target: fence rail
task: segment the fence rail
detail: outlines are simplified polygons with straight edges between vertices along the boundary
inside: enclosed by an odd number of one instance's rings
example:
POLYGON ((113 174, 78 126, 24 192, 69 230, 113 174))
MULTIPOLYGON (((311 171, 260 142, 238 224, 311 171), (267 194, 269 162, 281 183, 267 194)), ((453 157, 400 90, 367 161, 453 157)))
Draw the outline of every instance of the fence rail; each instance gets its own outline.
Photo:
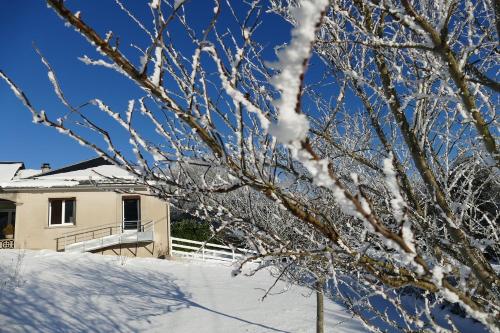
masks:
POLYGON ((205 260, 207 259, 233 262, 244 258, 250 255, 257 254, 257 252, 251 250, 221 245, 219 244, 209 243, 174 237, 171 237, 171 254, 175 256, 186 257, 205 260))

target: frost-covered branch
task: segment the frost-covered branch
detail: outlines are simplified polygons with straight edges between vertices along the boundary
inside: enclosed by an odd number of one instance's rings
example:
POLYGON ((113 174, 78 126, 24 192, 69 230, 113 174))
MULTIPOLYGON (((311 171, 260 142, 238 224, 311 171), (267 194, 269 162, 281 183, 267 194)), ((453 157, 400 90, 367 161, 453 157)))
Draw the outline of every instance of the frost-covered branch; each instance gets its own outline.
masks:
POLYGON ((313 281, 325 279, 327 289, 371 330, 424 331, 451 331, 461 323, 442 314, 454 304, 490 331, 498 332, 500 285, 496 268, 500 259, 498 228, 500 193, 497 147, 498 133, 498 93, 493 78, 498 68, 495 12, 488 1, 455 1, 273 0, 239 4, 217 1, 202 23, 192 24, 190 10, 197 10, 196 2, 151 1, 152 29, 119 0, 117 10, 131 19, 132 27, 141 31, 143 40, 135 40, 132 47, 113 44, 115 33, 100 36, 101 26, 91 27, 61 1, 47 0, 54 10, 97 49, 95 53, 80 57, 83 62, 120 72, 122 80, 131 80, 144 92, 140 98, 124 96, 122 103, 111 103, 105 96, 78 103, 75 108, 64 93, 62 85, 46 58, 41 56, 54 92, 65 107, 64 113, 38 111, 4 72, 0 76, 32 114, 34 121, 52 127, 135 174, 156 196, 170 200, 177 208, 212 224, 215 237, 235 247, 245 246, 251 249, 236 271, 243 271, 249 261, 261 260, 256 270, 271 268, 279 278, 315 288, 313 281), (290 40, 282 46, 270 36, 262 41, 259 29, 272 24, 291 24, 290 40), (106 128, 98 117, 104 117, 120 126, 106 128), (180 49, 179 40, 193 42, 180 49), (268 54, 274 47, 277 60, 268 54), (82 112, 94 108, 98 113, 82 112), (420 301, 407 302, 409 296, 420 301))

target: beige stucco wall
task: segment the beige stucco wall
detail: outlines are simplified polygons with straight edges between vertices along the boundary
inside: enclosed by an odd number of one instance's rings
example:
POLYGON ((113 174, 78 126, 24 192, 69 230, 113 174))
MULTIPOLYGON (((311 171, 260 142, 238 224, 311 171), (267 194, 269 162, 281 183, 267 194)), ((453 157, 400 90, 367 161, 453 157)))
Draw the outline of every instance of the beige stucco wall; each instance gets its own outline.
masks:
MULTIPOLYGON (((120 225, 122 220, 122 198, 131 194, 122 194, 110 191, 91 190, 71 191, 60 191, 35 192, 24 191, 8 195, 8 199, 16 202, 15 243, 17 248, 38 249, 47 249, 56 250, 56 238, 61 237, 69 233, 76 233, 104 225, 120 225), (49 226, 48 220, 49 208, 49 199, 58 198, 72 198, 76 198, 76 217, 75 225, 67 226, 49 226)), ((169 238, 169 208, 167 203, 157 198, 146 195, 140 195, 141 203, 141 220, 145 223, 149 221, 154 221, 154 250, 152 254, 147 251, 138 251, 138 256, 159 256, 168 252, 169 238)), ((59 248, 64 247, 60 243, 59 248)))
POLYGON ((0 193, 0 199, 14 201, 16 200, 17 194, 15 193, 0 193))

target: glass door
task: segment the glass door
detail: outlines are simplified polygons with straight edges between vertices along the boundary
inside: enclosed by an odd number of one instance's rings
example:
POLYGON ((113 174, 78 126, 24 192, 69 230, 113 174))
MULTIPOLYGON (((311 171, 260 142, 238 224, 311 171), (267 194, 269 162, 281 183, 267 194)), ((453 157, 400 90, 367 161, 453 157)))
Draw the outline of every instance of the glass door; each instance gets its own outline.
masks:
POLYGON ((140 218, 140 197, 123 197, 123 230, 133 230, 140 231, 140 225, 141 227, 140 218))
POLYGON ((4 229, 7 225, 9 221, 9 213, 4 211, 0 211, 0 239, 5 239, 5 236, 3 232, 4 229))
POLYGON ((1 210, 0 213, 0 239, 5 239, 4 228, 8 225, 10 224, 14 226, 15 222, 15 211, 5 210, 1 210))

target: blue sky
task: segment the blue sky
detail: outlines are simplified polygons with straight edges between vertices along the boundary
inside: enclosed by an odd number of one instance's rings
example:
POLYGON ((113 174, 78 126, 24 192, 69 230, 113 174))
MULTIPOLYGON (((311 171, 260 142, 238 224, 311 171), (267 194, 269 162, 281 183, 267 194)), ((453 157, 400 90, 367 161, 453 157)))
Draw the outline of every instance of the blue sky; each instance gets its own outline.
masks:
MULTIPOLYGON (((73 105, 80 105, 94 98, 100 99, 117 111, 125 110, 129 99, 143 97, 143 93, 129 80, 117 73, 105 68, 85 65, 76 58, 86 55, 94 59, 102 58, 84 38, 70 27, 65 27, 64 22, 42 1, 0 1, 0 69, 7 73, 23 90, 37 109, 43 109, 54 119, 66 110, 56 97, 47 77, 47 73, 33 47, 34 42, 55 69, 66 96, 73 105)), ((52 129, 33 124, 29 113, 4 82, 0 80, 0 161, 24 161, 29 168, 37 168, 45 161, 56 167, 95 157, 95 153, 52 129)), ((129 46, 131 42, 145 48, 147 41, 146 36, 117 5, 114 0, 66 0, 66 5, 74 11, 81 11, 83 20, 96 29, 102 36, 111 29, 120 39, 121 49, 137 66, 140 54, 129 46)), ((273 47, 290 39, 290 26, 277 16, 268 15, 253 37, 265 47, 264 58, 270 61, 276 61, 273 47)), ((206 26, 213 13, 213 0, 189 0, 185 6, 189 23, 199 32, 206 26)), ((152 19, 147 0, 122 0, 128 8, 151 29, 152 19)), ((192 53, 192 45, 184 38, 177 38, 182 32, 178 24, 170 24, 169 31, 176 39, 177 46, 189 57, 192 53)), ((320 61, 312 59, 307 78, 319 79, 324 72, 320 61)), ((224 4, 220 21, 221 25, 231 27, 231 14, 224 4)), ((361 107, 358 99, 347 93, 348 105, 353 110, 361 107)), ((325 88, 326 97, 336 96, 338 83, 325 88)), ((231 0, 239 14, 244 16, 242 0, 231 0)), ((123 132, 117 139, 122 146, 128 145, 128 138, 123 132)), ((101 125, 107 128, 117 128, 113 121, 108 120, 101 125)), ((305 112, 313 112, 311 104, 303 103, 305 112)), ((407 111, 411 118, 412 108, 407 111)))
MULTIPOLYGON (((99 68, 88 69, 76 58, 85 53, 94 55, 93 51, 84 39, 72 29, 65 27, 61 19, 41 1, 33 1, 21 3, 16 1, 0 1, 0 42, 3 46, 0 55, 0 68, 8 74, 26 93, 36 108, 47 110, 48 114, 60 111, 62 107, 56 98, 47 78, 47 74, 32 46, 33 41, 52 64, 70 100, 77 103, 90 99, 95 93, 99 93, 108 100, 117 101, 124 92, 132 94, 135 89, 131 83, 121 79, 117 80, 116 75, 99 68)), ((93 152, 77 144, 72 140, 51 129, 32 123, 30 114, 7 87, 6 83, 0 82, 0 139, 3 144, 0 153, 0 160, 6 161, 10 160, 23 161, 30 167, 37 168, 43 162, 49 162, 56 167, 95 156, 93 152)), ((96 10, 98 1, 88 1, 85 12, 104 21, 106 12, 96 10)))
MULTIPOLYGON (((71 28, 65 27, 64 22, 42 1, 0 1, 0 66, 23 90, 37 109, 45 109, 49 115, 57 115, 64 111, 48 81, 46 72, 33 48, 33 42, 39 48, 55 70, 67 97, 73 104, 78 105, 93 98, 100 98, 117 110, 124 110, 129 99, 143 96, 140 90, 130 81, 116 73, 103 68, 86 66, 76 58, 86 54, 94 58, 99 58, 94 48, 82 37, 71 28)), ((30 114, 8 88, 2 80, 0 86, 0 142, 2 142, 0 153, 0 161, 24 161, 29 168, 37 168, 44 162, 49 162, 54 168, 93 157, 95 153, 52 129, 32 123, 30 114)), ((113 0, 91 0, 81 1, 67 0, 67 6, 74 10, 81 10, 83 19, 102 34, 111 29, 119 36, 124 49, 130 52, 129 42, 146 41, 145 36, 116 5, 113 0)), ((261 27, 257 36, 265 44, 283 42, 289 38, 289 26, 277 18, 269 21, 261 27)), ((193 0, 187 6, 188 17, 195 26, 206 22, 206 16, 212 13, 213 1, 193 0)), ((123 1, 139 17, 145 18, 146 24, 152 21, 146 1, 123 1)), ((272 57, 272 45, 269 45, 270 57, 272 57)), ((189 47, 181 42, 179 48, 189 47)))

